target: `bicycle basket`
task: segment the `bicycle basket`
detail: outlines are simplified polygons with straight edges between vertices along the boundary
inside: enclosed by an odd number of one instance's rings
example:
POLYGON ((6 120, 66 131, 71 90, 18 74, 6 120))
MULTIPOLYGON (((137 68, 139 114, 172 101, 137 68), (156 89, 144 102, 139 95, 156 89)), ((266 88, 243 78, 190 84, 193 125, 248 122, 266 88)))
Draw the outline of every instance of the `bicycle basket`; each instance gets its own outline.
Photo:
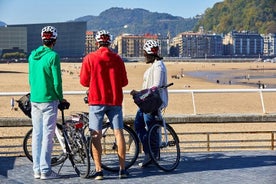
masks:
POLYGON ((18 100, 15 101, 17 102, 19 107, 23 112, 26 115, 30 118, 31 118, 31 106, 30 97, 30 93, 27 94, 23 96, 18 100))
POLYGON ((146 113, 150 113, 156 111, 162 104, 163 103, 161 98, 160 95, 159 90, 156 88, 149 88, 151 89, 146 89, 142 90, 135 94, 133 96, 134 103, 140 108, 142 112, 146 113))

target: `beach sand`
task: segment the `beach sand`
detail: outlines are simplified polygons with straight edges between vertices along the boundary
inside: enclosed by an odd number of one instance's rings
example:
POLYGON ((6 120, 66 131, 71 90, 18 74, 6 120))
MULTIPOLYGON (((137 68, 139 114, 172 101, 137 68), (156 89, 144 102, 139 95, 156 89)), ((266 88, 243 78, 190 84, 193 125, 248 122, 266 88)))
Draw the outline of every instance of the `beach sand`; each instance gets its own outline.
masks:
MULTIPOLYGON (((276 77, 276 64, 270 63, 251 62, 231 63, 213 63, 183 62, 166 62, 168 73, 168 81, 175 84, 168 89, 194 90, 193 89, 258 89, 258 81, 265 84, 269 87, 276 84, 275 75, 276 77), (197 74, 201 73, 199 77, 188 76, 189 73, 197 74), (230 86, 228 81, 235 81, 230 86), (220 75, 214 75, 214 73, 220 73, 220 75), (175 78, 177 75, 179 78, 175 78)), ((210 94, 195 94, 195 101, 198 114, 221 113, 262 113, 261 103, 259 99, 260 97, 258 93, 214 93, 210 94)), ((29 92, 28 79, 28 63, 11 63, 9 64, 0 64, 0 92, 29 92)), ((62 63, 63 75, 62 74, 64 91, 86 91, 87 88, 83 87, 79 84, 79 74, 81 63, 62 63)), ((191 93, 183 93, 181 94, 171 94, 169 97, 169 105, 165 112, 168 114, 192 114, 193 112, 191 93)), ((126 63, 126 67, 129 81, 129 85, 125 87, 124 90, 140 89, 142 84, 142 76, 148 65, 144 63, 126 63)), ((11 111, 11 105, 10 104, 11 96, 6 97, 0 96, 0 117, 20 117, 25 115, 20 110, 16 111, 11 111)), ((71 104, 70 108, 66 113, 66 115, 73 111, 87 111, 88 107, 83 101, 84 95, 66 95, 65 97, 71 104)), ((134 115, 137 109, 130 95, 125 93, 124 98, 124 115, 134 115)), ((264 100, 266 109, 268 113, 276 112, 275 98, 273 93, 264 93, 264 100)), ((14 96, 15 100, 20 98, 20 96, 14 96)))
MULTIPOLYGON (((276 84, 274 77, 276 74, 276 64, 270 63, 250 62, 228 63, 218 63, 212 62, 208 63, 190 62, 165 62, 168 72, 168 81, 175 84, 168 89, 180 89, 184 90, 205 89, 258 89, 258 81, 268 85, 268 87, 276 84), (192 75, 188 75, 191 71, 194 76, 195 72, 206 74, 194 78, 192 75), (235 82, 230 85, 228 81, 235 78, 235 82), (213 75, 214 71, 216 73, 225 73, 225 75, 213 75), (248 79, 246 76, 255 76, 248 79), (174 78, 179 75, 179 78, 174 78)), ((214 93, 210 94, 204 93, 202 94, 195 94, 195 102, 198 114, 210 114, 234 113, 262 114, 262 109, 259 93, 214 93)), ((210 131, 214 132, 219 131, 233 131, 276 130, 276 123, 264 124, 249 123, 231 124, 232 123, 211 124, 198 124, 172 125, 179 134, 180 140, 202 140, 207 138, 203 135, 184 136, 180 135, 181 132, 210 131)), ((28 79, 28 63, 14 63, 6 64, 0 64, 0 92, 29 92, 28 79)), ((169 105, 165 111, 165 115, 193 114, 192 98, 190 93, 170 94, 169 99, 169 105)), ((87 89, 79 84, 79 74, 81 63, 62 63, 61 66, 64 71, 62 76, 63 80, 63 87, 64 91, 84 91, 87 89)), ((142 76, 148 65, 144 63, 126 63, 126 67, 129 81, 129 84, 123 90, 130 90, 134 89, 139 90, 142 84, 142 76)), ((0 117, 27 117, 19 110, 15 111, 10 109, 10 102, 11 96, 6 97, 0 96, 0 117)), ((65 97, 71 104, 70 108, 66 113, 67 116, 74 111, 88 111, 87 105, 83 103, 83 95, 65 95, 65 97)), ((264 94, 264 101, 267 113, 276 113, 276 93, 268 92, 264 94)), ((137 108, 129 94, 125 94, 124 99, 124 115, 135 115, 137 108)), ((29 127, 15 128, 6 128, 4 127, 0 129, 1 136, 25 135, 29 127)), ((245 135, 220 135, 217 139, 231 139, 244 138, 245 135)), ((1 145, 14 144, 15 139, 10 139, 5 141, 1 141, 1 145)), ((257 135, 253 134, 249 136, 267 138, 267 135, 257 135)), ((19 99, 19 96, 14 96, 15 99, 19 99)), ((22 140, 20 139, 18 145, 22 140)), ((216 139, 214 134, 213 138, 216 139)))

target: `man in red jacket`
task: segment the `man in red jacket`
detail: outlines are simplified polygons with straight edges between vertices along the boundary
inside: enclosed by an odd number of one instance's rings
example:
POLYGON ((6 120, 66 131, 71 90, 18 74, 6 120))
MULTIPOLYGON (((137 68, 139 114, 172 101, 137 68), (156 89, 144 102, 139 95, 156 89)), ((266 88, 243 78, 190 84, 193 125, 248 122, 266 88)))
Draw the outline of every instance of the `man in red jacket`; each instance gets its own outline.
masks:
POLYGON ((101 144, 102 130, 102 125, 105 113, 112 124, 113 124, 114 132, 118 146, 118 154, 120 167, 119 178, 123 178, 127 177, 128 173, 125 169, 125 151, 126 153, 125 140, 123 134, 123 119, 122 110, 123 92, 122 88, 128 84, 128 80, 124 63, 119 55, 110 50, 111 38, 110 32, 103 30, 97 32, 95 37, 98 47, 97 51, 89 53, 83 60, 80 75, 80 82, 82 86, 89 87, 88 101, 89 105, 89 128, 91 132, 92 140, 92 151, 95 164, 95 172, 94 176, 96 180, 103 180, 103 172, 101 166, 101 158, 102 148, 101 144))

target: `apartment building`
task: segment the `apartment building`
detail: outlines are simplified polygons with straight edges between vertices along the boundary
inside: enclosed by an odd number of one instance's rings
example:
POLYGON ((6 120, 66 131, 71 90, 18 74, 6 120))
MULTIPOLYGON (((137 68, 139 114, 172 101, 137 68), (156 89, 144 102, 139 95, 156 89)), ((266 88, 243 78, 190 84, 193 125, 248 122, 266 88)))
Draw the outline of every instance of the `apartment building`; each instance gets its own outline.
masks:
POLYGON ((201 58, 212 57, 218 57, 222 56, 223 52, 222 47, 222 38, 220 35, 212 34, 208 34, 201 32, 195 32, 197 33, 191 32, 184 32, 179 34, 174 38, 173 39, 173 46, 179 49, 179 57, 197 57, 201 58))
POLYGON ((276 34, 274 33, 270 33, 268 34, 264 34, 260 35, 262 36, 264 41, 263 46, 264 44, 263 51, 264 56, 276 56, 276 34))
POLYGON ((122 34, 118 36, 117 36, 114 43, 117 49, 118 54, 122 57, 124 58, 131 57, 143 57, 143 46, 146 41, 147 40, 151 39, 155 40, 159 43, 160 47, 160 55, 165 56, 169 55, 168 54, 168 42, 167 37, 162 37, 158 35, 144 34, 146 35, 144 35, 122 34))
POLYGON ((224 55, 228 55, 236 57, 238 56, 243 57, 251 57, 263 55, 263 39, 260 34, 248 32, 249 31, 236 32, 238 31, 233 31, 224 36, 223 43, 223 44, 225 48, 224 53, 224 55))
POLYGON ((86 35, 85 46, 85 55, 87 55, 89 53, 97 50, 96 40, 95 39, 96 31, 86 31, 86 35))

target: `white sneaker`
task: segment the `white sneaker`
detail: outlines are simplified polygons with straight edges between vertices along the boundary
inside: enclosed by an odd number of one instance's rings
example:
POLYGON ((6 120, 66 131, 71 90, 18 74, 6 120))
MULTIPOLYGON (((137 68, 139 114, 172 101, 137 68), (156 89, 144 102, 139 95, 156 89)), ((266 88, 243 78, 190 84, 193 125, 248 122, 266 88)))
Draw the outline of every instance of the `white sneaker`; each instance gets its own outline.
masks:
POLYGON ((142 162, 138 164, 140 167, 144 167, 151 163, 152 160, 151 159, 149 154, 146 154, 144 158, 143 162, 142 162))
POLYGON ((34 178, 36 179, 40 179, 41 175, 40 173, 34 173, 34 178))
POLYGON ((42 173, 41 174, 40 179, 44 180, 51 179, 57 179, 61 177, 61 176, 53 171, 52 170, 50 174, 42 173))

